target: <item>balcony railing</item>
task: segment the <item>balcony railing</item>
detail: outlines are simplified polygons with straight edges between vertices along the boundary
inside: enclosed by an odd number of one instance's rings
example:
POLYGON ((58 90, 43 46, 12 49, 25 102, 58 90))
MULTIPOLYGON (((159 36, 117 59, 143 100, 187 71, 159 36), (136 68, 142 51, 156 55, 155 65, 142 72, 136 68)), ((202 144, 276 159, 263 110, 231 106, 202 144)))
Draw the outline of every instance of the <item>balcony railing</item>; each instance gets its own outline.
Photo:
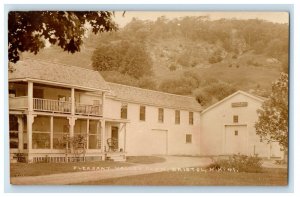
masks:
POLYGON ((28 107, 27 96, 22 96, 20 97, 9 97, 9 108, 12 109, 26 109, 28 107))
POLYGON ((89 105, 78 103, 76 103, 75 108, 75 113, 78 114, 90 115, 94 115, 98 116, 102 114, 102 110, 101 105, 89 105))
MULTIPOLYGON (((36 111, 48 112, 63 113, 71 113, 71 109, 72 103, 68 101, 63 101, 47 99, 35 98, 33 98, 33 110, 36 111)), ((80 115, 87 115, 98 116, 102 115, 102 106, 100 105, 91 105, 79 103, 75 103, 75 114, 80 115)), ((24 110, 28 108, 28 99, 27 95, 22 97, 10 97, 9 100, 9 108, 11 109, 15 109, 24 110)))
POLYGON ((71 102, 65 101, 54 100, 37 98, 33 98, 33 110, 39 111, 52 112, 70 113, 71 113, 71 102))

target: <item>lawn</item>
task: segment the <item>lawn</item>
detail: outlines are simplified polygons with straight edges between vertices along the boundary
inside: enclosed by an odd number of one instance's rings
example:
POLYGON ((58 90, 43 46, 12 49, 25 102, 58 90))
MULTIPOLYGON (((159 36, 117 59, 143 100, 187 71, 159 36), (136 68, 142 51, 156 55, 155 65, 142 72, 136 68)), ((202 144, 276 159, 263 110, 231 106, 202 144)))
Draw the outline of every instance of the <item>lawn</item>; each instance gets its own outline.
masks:
POLYGON ((108 179, 83 183, 79 183, 82 185, 146 185, 153 186, 157 185, 164 186, 220 186, 236 186, 270 186, 281 185, 279 186, 287 185, 287 169, 276 169, 266 168, 260 173, 249 173, 215 172, 163 172, 141 175, 118 178, 108 179))
POLYGON ((127 158, 127 162, 131 163, 142 164, 149 164, 160 163, 165 161, 165 158, 154 156, 128 156, 127 158))
POLYGON ((11 177, 22 176, 34 176, 45 175, 63 173, 72 172, 76 172, 79 170, 86 170, 85 168, 99 167, 100 168, 109 168, 126 167, 134 165, 134 164, 129 163, 125 162, 103 161, 90 161, 92 162, 88 162, 66 163, 33 163, 29 164, 25 163, 14 163, 10 164, 10 171, 11 177))
POLYGON ((14 163, 10 164, 10 171, 11 177, 22 176, 34 176, 54 174, 62 173, 75 172, 79 170, 89 170, 86 168, 110 168, 127 167, 132 166, 136 164, 150 164, 163 162, 166 160, 162 157, 150 156, 133 156, 131 157, 127 157, 127 162, 101 161, 82 162, 72 163, 33 163, 29 164, 25 163, 14 163))

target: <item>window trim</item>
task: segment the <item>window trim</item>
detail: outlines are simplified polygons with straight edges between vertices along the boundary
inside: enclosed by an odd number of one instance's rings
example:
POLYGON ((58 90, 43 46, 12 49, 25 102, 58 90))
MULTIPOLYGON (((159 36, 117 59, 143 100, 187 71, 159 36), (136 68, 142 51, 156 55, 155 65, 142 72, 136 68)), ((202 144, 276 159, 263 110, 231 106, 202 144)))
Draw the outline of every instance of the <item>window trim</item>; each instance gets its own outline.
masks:
POLYGON ((233 123, 239 123, 239 116, 237 115, 233 115, 233 123))
POLYGON ((142 121, 146 121, 146 106, 142 105, 140 105, 139 112, 139 120, 142 121), (142 109, 144 109, 143 112, 143 120, 142 117, 142 109))
POLYGON ((194 112, 189 112, 189 125, 194 125, 194 112))
POLYGON ((238 136, 239 133, 238 130, 235 130, 234 133, 235 136, 238 136))
POLYGON ((128 104, 126 103, 127 104, 123 103, 121 106, 121 108, 120 115, 121 119, 128 119, 128 104), (126 115, 125 113, 124 111, 125 117, 122 116, 123 112, 123 109, 126 109, 126 115))
POLYGON ((175 110, 175 124, 180 124, 180 118, 181 120, 180 114, 180 110, 175 110))
POLYGON ((164 123, 164 108, 158 108, 158 122, 160 123, 164 123))
POLYGON ((185 143, 188 144, 192 144, 193 140, 192 139, 192 134, 186 134, 185 137, 185 143), (190 140, 188 142, 188 136, 190 136, 190 140))

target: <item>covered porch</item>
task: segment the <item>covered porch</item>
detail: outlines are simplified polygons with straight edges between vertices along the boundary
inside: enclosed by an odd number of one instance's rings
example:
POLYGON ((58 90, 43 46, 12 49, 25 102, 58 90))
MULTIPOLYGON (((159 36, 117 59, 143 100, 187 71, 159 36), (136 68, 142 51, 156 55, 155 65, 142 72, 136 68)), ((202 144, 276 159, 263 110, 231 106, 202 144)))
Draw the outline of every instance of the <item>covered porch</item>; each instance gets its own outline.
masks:
POLYGON ((69 162, 99 160, 111 160, 126 161, 126 121, 122 120, 108 120, 101 118, 81 116, 71 117, 73 116, 65 116, 54 114, 50 115, 40 114, 23 114, 10 114, 10 144, 11 160, 15 157, 20 161, 19 155, 22 155, 27 162, 69 162))
POLYGON ((88 90, 80 89, 61 87, 63 86, 55 86, 47 84, 28 82, 19 81, 15 82, 9 82, 9 110, 31 110, 28 108, 32 107, 32 111, 41 112, 53 113, 82 115, 91 116, 103 116, 103 104, 104 96, 105 92, 96 96, 89 96, 86 94, 92 91, 88 90))

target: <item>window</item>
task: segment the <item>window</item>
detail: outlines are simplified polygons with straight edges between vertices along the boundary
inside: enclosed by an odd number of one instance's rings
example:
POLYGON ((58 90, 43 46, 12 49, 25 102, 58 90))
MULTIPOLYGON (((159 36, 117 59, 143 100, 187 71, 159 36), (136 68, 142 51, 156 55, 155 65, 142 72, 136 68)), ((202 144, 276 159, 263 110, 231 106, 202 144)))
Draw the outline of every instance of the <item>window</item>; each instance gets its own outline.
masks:
POLYGON ((192 134, 186 134, 186 143, 192 143, 192 134))
POLYGON ((236 115, 233 116, 233 121, 234 123, 238 123, 238 116, 236 115))
POLYGON ((179 110, 175 110, 175 124, 180 124, 180 111, 179 110))
POLYGON ((53 149, 65 149, 66 147, 66 138, 69 134, 69 122, 67 118, 58 117, 54 117, 53 120, 53 149))
POLYGON ((50 147, 50 117, 48 116, 38 116, 36 117, 35 118, 32 127, 32 148, 35 149, 49 149, 50 147))
POLYGON ((165 122, 164 121, 164 109, 163 108, 159 108, 158 111, 158 121, 161 123, 165 122))
POLYGON ((121 118, 123 119, 127 119, 127 104, 122 104, 121 109, 121 118))
POLYGON ((234 132, 235 136, 238 136, 238 130, 235 130, 234 132))
POLYGON ((10 148, 18 148, 19 139, 17 138, 19 137, 18 134, 18 120, 17 116, 13 115, 9 115, 9 134, 10 144, 10 148))
POLYGON ((146 110, 145 106, 140 106, 140 119, 141 121, 145 121, 145 116, 146 110))
POLYGON ((100 104, 100 100, 93 100, 93 105, 95 106, 99 106, 100 104))
POLYGON ((97 149, 101 147, 100 140, 100 133, 99 133, 97 128, 98 128, 99 121, 90 120, 89 123, 89 128, 88 143, 89 141, 88 146, 88 148, 91 149, 97 149))
POLYGON ((193 112, 189 112, 189 124, 192 125, 193 125, 194 121, 193 122, 194 118, 193 116, 194 116, 193 112))

